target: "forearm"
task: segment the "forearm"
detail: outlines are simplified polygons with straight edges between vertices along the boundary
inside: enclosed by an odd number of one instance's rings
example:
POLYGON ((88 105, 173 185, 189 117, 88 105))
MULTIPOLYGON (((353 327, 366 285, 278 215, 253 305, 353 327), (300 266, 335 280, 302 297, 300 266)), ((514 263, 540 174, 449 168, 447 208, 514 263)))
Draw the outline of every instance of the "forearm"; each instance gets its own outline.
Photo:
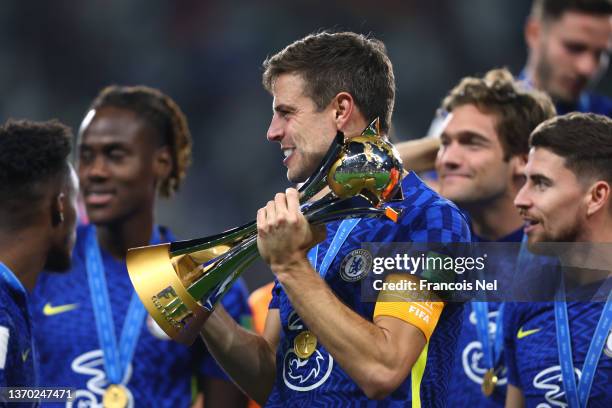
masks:
MULTIPOLYGON (((397 358, 401 355, 397 341, 385 327, 380 327, 357 314, 341 302, 312 268, 309 264, 294 264, 294 267, 304 269, 298 273, 285 273, 277 269, 277 276, 297 313, 316 336, 318 340, 328 351, 338 363, 369 397, 375 398, 387 395, 402 382, 419 355, 424 343, 415 342, 414 346, 415 352, 407 359, 397 358)), ((406 324, 397 320, 401 324, 406 324)))
POLYGON ((263 337, 239 326, 225 310, 222 306, 219 306, 206 322, 201 332, 202 337, 207 346, 209 351, 223 369, 244 392, 261 405, 265 403, 273 386, 275 377, 275 351, 271 344, 263 337))
POLYGON ((403 162, 404 168, 418 172, 432 170, 434 167, 435 160, 440 144, 439 138, 428 137, 420 139, 402 142, 395 145, 403 162))

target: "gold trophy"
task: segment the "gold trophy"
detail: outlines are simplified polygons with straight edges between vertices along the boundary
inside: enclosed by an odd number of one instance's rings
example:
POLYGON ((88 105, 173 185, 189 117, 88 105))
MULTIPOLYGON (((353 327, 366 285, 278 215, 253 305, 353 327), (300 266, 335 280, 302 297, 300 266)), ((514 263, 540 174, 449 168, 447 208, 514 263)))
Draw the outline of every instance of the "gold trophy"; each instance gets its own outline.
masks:
MULTIPOLYGON (((127 267, 133 286, 151 316, 170 338, 190 346, 218 301, 239 276, 258 256, 256 222, 252 222, 219 234, 202 238, 130 249, 127 255, 127 267)), ((371 217, 387 217, 396 222, 400 214, 390 207, 383 208, 383 204, 402 199, 401 182, 403 170, 401 160, 397 151, 379 132, 379 122, 377 118, 358 136, 345 141, 343 134, 339 132, 318 169, 299 189, 301 210, 311 224, 320 224, 339 219, 371 217), (313 196, 329 190, 322 198, 314 201, 313 196)))

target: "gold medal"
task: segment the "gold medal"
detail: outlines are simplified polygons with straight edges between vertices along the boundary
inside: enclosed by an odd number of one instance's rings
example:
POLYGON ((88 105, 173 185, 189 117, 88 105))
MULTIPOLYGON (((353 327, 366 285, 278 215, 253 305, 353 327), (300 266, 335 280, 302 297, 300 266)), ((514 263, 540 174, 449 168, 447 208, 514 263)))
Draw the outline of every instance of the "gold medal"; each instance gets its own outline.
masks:
POLYGON ((316 349, 317 345, 317 340, 316 336, 309 331, 304 331, 299 333, 294 340, 294 350, 296 355, 302 359, 307 359, 313 354, 316 349))
POLYGON ((103 397, 103 408, 123 408, 127 407, 128 403, 128 394, 127 390, 124 386, 116 384, 111 384, 106 390, 103 397))
POLYGON ((490 368, 492 369, 487 370, 487 371, 483 377, 482 390, 483 394, 488 397, 493 394, 496 385, 498 381, 498 378, 495 373, 494 369, 490 368))

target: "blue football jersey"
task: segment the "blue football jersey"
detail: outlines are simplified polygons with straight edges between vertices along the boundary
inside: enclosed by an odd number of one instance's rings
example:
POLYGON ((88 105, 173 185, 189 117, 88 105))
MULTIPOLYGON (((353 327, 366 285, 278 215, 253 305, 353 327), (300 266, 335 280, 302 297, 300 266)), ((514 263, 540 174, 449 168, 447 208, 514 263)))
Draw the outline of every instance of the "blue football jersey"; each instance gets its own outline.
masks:
MULTIPOLYGON (((447 386, 461 320, 463 306, 459 303, 446 304, 435 330, 423 353, 425 364, 415 364, 412 372, 399 388, 383 401, 368 400, 366 396, 320 343, 313 354, 305 360, 298 357, 293 348, 295 337, 307 328, 293 308, 281 286, 277 283, 274 288, 270 308, 279 308, 282 327, 276 358, 276 378, 274 386, 266 406, 298 406, 302 407, 325 406, 408 406, 413 400, 429 407, 441 407, 445 405, 447 386)), ((403 209, 403 214, 398 223, 379 219, 361 219, 340 248, 323 279, 344 304, 367 320, 372 321, 375 302, 362 300, 361 281, 371 271, 371 266, 363 262, 362 243, 373 242, 387 243, 394 242, 470 242, 470 233, 465 218, 453 204, 442 198, 426 186, 413 172, 403 179, 404 201, 394 207, 403 209)), ((327 240, 319 245, 317 271, 341 222, 334 222, 327 225, 327 240)))
MULTIPOLYGON (((504 322, 506 358, 509 383, 520 389, 525 397, 526 407, 566 407, 567 405, 559 360, 554 311, 554 304, 550 302, 532 303, 507 303, 504 322)), ((577 380, 581 375, 587 351, 604 306, 604 302, 567 302, 567 309, 574 367, 577 380)), ((588 402, 588 408, 612 407, 612 338, 609 334, 598 364, 588 402)))
MULTIPOLYGON (((507 379, 507 371, 502 349, 496 368, 496 374, 499 379, 492 395, 488 397, 483 394, 482 389, 483 377, 487 370, 482 349, 482 344, 478 337, 477 326, 477 318, 471 303, 465 304, 463 322, 458 340, 458 348, 455 354, 455 361, 449 385, 448 399, 447 406, 452 407, 457 406, 484 407, 503 407, 505 402, 507 379)), ((492 347, 498 329, 497 324, 501 302, 488 302, 488 326, 490 343, 492 347)), ((501 255, 513 258, 504 263, 497 255, 495 266, 506 266, 511 269, 518 254, 513 252, 519 247, 507 247, 512 253, 505 253, 501 255)), ((495 242, 521 242, 524 234, 522 228, 495 242)), ((512 271, 504 271, 501 276, 507 278, 512 276, 512 271)), ((488 242, 476 236, 472 234, 473 240, 477 242, 488 242)))
MULTIPOLYGON (((20 283, 18 288, 13 286, 13 282, 19 283, 17 279, 7 267, 0 263, 0 268, 5 268, 6 272, 11 274, 14 280, 10 283, 3 279, 0 273, 0 387, 33 387, 38 385, 37 376, 37 359, 36 352, 33 342, 30 313, 28 305, 28 296, 20 283)), ((10 406, 33 406, 33 403, 23 403, 10 406)), ((4 402, 0 398, 0 405, 4 402)))
MULTIPOLYGON (((67 386, 76 388, 74 406, 101 406, 102 398, 108 383, 97 332, 85 265, 85 226, 77 229, 77 241, 73 254, 73 267, 68 273, 60 274, 43 273, 34 291, 32 312, 35 326, 35 336, 40 357, 40 383, 44 386, 67 386)), ((192 375, 211 376, 226 379, 225 375, 206 351, 204 345, 199 340, 190 348, 170 340, 148 314, 141 331, 132 361, 129 365, 121 383, 126 387, 129 393, 130 406, 165 407, 186 407, 190 405, 192 391, 191 386, 192 375)), ((101 249, 116 336, 121 334, 127 309, 134 291, 124 262, 117 260, 101 249)), ((250 315, 244 282, 240 280, 232 288, 222 302, 235 319, 239 321, 250 315)), ((175 238, 164 228, 160 228, 162 237, 169 242, 175 238)))

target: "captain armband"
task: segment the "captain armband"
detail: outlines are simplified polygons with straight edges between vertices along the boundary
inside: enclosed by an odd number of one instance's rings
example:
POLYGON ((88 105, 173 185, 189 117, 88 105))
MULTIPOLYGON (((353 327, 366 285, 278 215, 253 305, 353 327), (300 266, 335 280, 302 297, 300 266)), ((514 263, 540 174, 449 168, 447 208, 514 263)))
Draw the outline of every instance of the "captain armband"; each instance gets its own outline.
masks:
MULTIPOLYGON (((401 290, 395 289, 384 289, 380 291, 375 307, 373 318, 380 316, 391 316, 402 320, 420 329, 425 336, 428 342, 438 322, 445 304, 441 301, 422 301, 427 296, 422 292, 415 293, 415 290, 405 289, 401 290)), ((397 282, 407 279, 407 275, 389 275, 384 282, 397 282)), ((418 281, 418 277, 408 277, 416 281, 418 281)))

